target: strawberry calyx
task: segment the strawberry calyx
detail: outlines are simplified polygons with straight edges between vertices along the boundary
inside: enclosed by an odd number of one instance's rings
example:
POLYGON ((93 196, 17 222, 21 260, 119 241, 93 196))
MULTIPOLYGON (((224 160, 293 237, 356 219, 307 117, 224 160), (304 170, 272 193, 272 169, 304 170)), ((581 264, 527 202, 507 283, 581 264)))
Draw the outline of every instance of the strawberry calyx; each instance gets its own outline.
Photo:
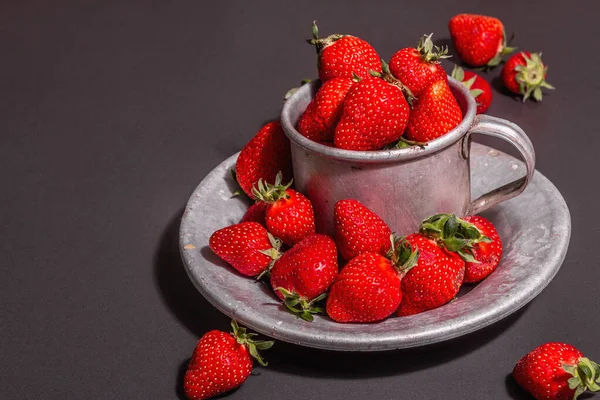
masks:
POLYGON ((282 241, 274 237, 271 233, 267 233, 270 243, 272 247, 269 249, 263 250, 259 250, 259 252, 271 258, 272 259, 270 263, 256 278, 258 280, 262 279, 265 276, 269 276, 270 272, 274 265, 277 260, 281 257, 282 253, 280 250, 282 245, 282 241))
POLYGON ((473 247, 480 242, 484 242, 488 243, 492 240, 486 236, 474 225, 459 218, 454 214, 437 214, 421 222, 420 233, 427 237, 436 241, 438 245, 451 252, 456 252, 464 261, 472 263, 480 263, 473 257, 473 247))
POLYGON ((431 39, 433 33, 427 35, 423 35, 419 40, 416 49, 419 53, 422 60, 429 63, 439 63, 439 60, 449 58, 452 56, 448 52, 448 47, 441 46, 441 47, 435 45, 431 39))
POLYGON ((569 388, 576 391, 575 392, 572 400, 576 400, 578 396, 587 391, 596 392, 600 391, 600 365, 584 357, 580 357, 577 365, 571 365, 563 364, 562 369, 573 376, 568 380, 569 388))
POLYGON ((402 237, 398 237, 393 234, 390 237, 391 245, 390 250, 386 253, 386 257, 391 261, 394 266, 402 276, 406 275, 412 268, 418 264, 419 253, 418 249, 413 249, 411 244, 402 237))
POLYGON ((519 84, 521 94, 523 95, 523 102, 527 100, 531 95, 537 101, 542 101, 542 88, 551 89, 556 89, 545 81, 548 67, 543 64, 541 58, 541 53, 532 53, 529 55, 523 52, 521 54, 526 63, 525 65, 517 65, 514 69, 517 73, 515 77, 516 82, 519 84))
POLYGON ((282 182, 283 176, 281 171, 279 171, 276 176, 274 184, 271 184, 265 181, 261 178, 257 183, 257 186, 252 188, 252 193, 254 197, 257 201, 261 201, 269 203, 275 202, 281 199, 285 199, 289 198, 289 194, 285 191, 292 185, 293 179, 288 183, 284 185, 282 182))
POLYGON ((284 303, 290 312, 297 315, 304 320, 310 322, 314 321, 314 314, 324 314, 325 311, 323 307, 316 305, 318 303, 324 300, 327 296, 327 292, 323 293, 311 300, 309 300, 293 291, 290 291, 282 287, 275 288, 284 296, 284 303))
POLYGON ((459 81, 469 90, 471 94, 475 99, 485 91, 478 89, 471 89, 477 78, 476 74, 471 78, 465 81, 464 70, 459 66, 455 64, 451 73, 451 76, 455 79, 459 81))
POLYGON ((393 143, 389 146, 389 149, 400 149, 407 148, 415 146, 417 146, 423 149, 429 144, 426 142, 422 142, 410 140, 406 138, 402 135, 398 140, 397 142, 393 143))
POLYGON ((395 86, 401 90, 406 100, 411 107, 412 108, 413 101, 415 100, 415 97, 408 87, 407 87, 398 79, 393 76, 386 61, 382 59, 381 61, 383 74, 377 71, 369 70, 369 73, 371 76, 381 78, 391 85, 395 86))
POLYGON ((253 358, 262 366, 267 366, 268 364, 260 355, 258 351, 261 350, 266 350, 270 348, 274 345, 274 341, 255 340, 254 337, 259 335, 255 333, 247 333, 246 328, 238 325, 237 321, 233 320, 232 319, 231 324, 233 330, 231 334, 236 340, 240 344, 246 347, 253 358))
POLYGON ((510 44, 514 38, 514 32, 511 36, 507 43, 505 32, 503 30, 503 40, 499 46, 497 54, 486 64, 485 69, 490 69, 498 65, 503 61, 503 57, 513 52, 517 47, 509 47, 510 44))
POLYGON ((318 27, 315 20, 312 23, 312 34, 313 38, 305 40, 310 44, 316 46, 316 50, 319 55, 324 48, 332 44, 336 41, 347 35, 339 34, 333 34, 327 37, 323 38, 319 38, 319 34, 318 27))

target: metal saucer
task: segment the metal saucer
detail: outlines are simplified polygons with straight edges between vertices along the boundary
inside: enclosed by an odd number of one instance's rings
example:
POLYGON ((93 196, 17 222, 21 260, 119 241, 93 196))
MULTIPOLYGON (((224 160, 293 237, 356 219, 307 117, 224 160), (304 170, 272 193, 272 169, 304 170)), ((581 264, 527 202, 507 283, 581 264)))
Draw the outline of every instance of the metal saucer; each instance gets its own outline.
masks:
MULTIPOLYGON (((571 232, 570 214, 562 195, 549 180, 537 171, 526 190, 519 196, 498 205, 483 214, 495 224, 503 241, 504 253, 498 269, 484 281, 475 286, 466 286, 456 300, 437 309, 409 317, 392 317, 382 322, 371 324, 339 324, 324 316, 317 316, 311 324, 288 313, 266 285, 240 275, 211 252, 207 245, 210 235, 218 229, 239 222, 248 206, 246 201, 231 198, 233 185, 229 170, 235 166, 236 154, 224 161, 205 177, 191 196, 185 210, 180 227, 180 250, 188 275, 202 295, 223 313, 251 329, 273 338, 305 346, 340 351, 378 351, 421 346, 461 336, 497 322, 527 304, 546 287, 559 270, 566 254, 571 232)), ((472 198, 524 175, 525 167, 521 161, 489 147, 473 143, 471 157, 472 198)))

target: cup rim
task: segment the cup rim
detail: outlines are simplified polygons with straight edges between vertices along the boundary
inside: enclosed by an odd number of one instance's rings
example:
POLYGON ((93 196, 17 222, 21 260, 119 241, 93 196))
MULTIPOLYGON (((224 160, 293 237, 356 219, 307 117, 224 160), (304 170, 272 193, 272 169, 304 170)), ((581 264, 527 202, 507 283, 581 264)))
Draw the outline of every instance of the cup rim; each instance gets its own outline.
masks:
POLYGON ((448 76, 448 82, 456 96, 461 95, 466 102, 467 109, 460 124, 452 130, 444 135, 431 141, 423 148, 416 146, 400 149, 369 151, 362 151, 348 150, 331 147, 318 143, 303 136, 296 129, 290 118, 291 109, 297 106, 300 100, 306 96, 313 97, 311 93, 319 82, 318 80, 314 81, 299 88, 284 104, 281 115, 282 126, 289 139, 297 145, 309 151, 334 160, 361 163, 380 163, 405 161, 425 157, 442 150, 454 144, 466 134, 473 123, 476 112, 476 103, 469 91, 462 83, 448 76))

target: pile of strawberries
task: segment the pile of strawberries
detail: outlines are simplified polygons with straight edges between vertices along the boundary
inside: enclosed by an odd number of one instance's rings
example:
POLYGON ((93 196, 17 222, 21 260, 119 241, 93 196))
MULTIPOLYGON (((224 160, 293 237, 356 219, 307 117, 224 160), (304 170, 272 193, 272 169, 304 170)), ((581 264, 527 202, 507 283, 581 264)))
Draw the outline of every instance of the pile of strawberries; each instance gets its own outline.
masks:
POLYGON ((240 223, 216 231, 210 238, 209 247, 220 257, 243 275, 260 278, 268 276, 270 285, 277 297, 282 300, 288 310, 308 321, 313 321, 313 314, 325 313, 336 322, 376 322, 395 314, 399 316, 412 315, 444 305, 455 298, 462 284, 480 282, 496 269, 501 257, 502 243, 492 223, 480 216, 470 216, 462 219, 450 214, 438 214, 422 222, 420 231, 404 237, 397 237, 383 220, 355 199, 340 200, 334 207, 335 223, 335 238, 316 232, 313 208, 309 199, 281 182, 282 174, 278 174, 274 184, 266 183, 261 179, 253 192, 256 203, 250 208, 240 223), (338 262, 338 253, 347 263, 340 272, 338 262), (326 304, 320 304, 327 297, 326 304))
MULTIPOLYGON (((480 216, 458 217, 452 214, 437 214, 423 221, 417 232, 399 237, 381 218, 355 199, 342 199, 334 205, 335 232, 332 238, 316 229, 313 207, 309 198, 293 189, 290 143, 277 120, 266 124, 244 147, 237 160, 234 176, 243 192, 254 201, 239 223, 217 230, 209 240, 211 250, 242 275, 265 281, 286 310, 307 321, 313 321, 315 314, 326 314, 331 320, 341 323, 373 323, 393 316, 402 317, 437 308, 455 299, 462 285, 480 282, 496 269, 502 256, 502 242, 491 222, 480 216)), ((422 146, 454 129, 464 117, 452 92, 440 60, 449 57, 448 49, 435 46, 430 35, 423 35, 416 47, 400 49, 386 63, 366 41, 350 35, 333 35, 319 39, 317 25, 313 22, 313 38, 307 41, 316 47, 321 86, 296 125, 302 135, 321 144, 347 150, 370 150, 417 145, 422 146)), ((196 400, 207 399, 236 388, 248 378, 252 369, 252 358, 266 366, 258 351, 270 348, 274 342, 257 340, 254 335, 232 320, 232 332, 210 331, 199 340, 183 380, 186 397, 196 400)), ((549 343, 538 348, 520 360, 513 372, 516 381, 539 399, 567 399, 589 390, 600 390, 600 366, 586 358, 574 347, 561 343, 549 343)), ((449 29, 457 53, 467 65, 492 67, 501 63, 503 56, 514 50, 507 46, 503 25, 497 18, 461 13, 450 20, 449 29)), ((521 52, 510 58, 504 67, 502 75, 506 88, 527 98, 542 99, 542 88, 552 88, 545 80, 547 68, 536 53, 521 52)), ((470 89, 478 104, 477 113, 485 112, 491 103, 491 87, 481 76, 455 66, 452 75, 470 89)))
MULTIPOLYGON (((447 75, 439 60, 450 57, 448 49, 435 46, 430 35, 424 35, 415 47, 399 49, 386 63, 369 43, 355 36, 335 34, 319 39, 317 25, 313 21, 313 38, 307 41, 316 46, 318 57, 318 71, 321 85, 314 98, 298 121, 297 128, 302 135, 321 144, 347 150, 379 150, 386 147, 403 147, 416 144, 422 145, 447 133, 456 127, 462 120, 462 112, 448 84, 447 75)), ((449 29, 458 54, 466 64, 475 67, 494 67, 502 61, 502 56, 515 50, 506 45, 504 27, 497 18, 461 13, 450 20, 449 29)), ((542 100, 542 88, 554 88, 545 81, 547 70, 538 53, 520 52, 509 59, 502 73, 504 84, 510 91, 523 95, 524 100, 531 96, 536 100, 542 100)), ((490 107, 493 93, 488 82, 479 75, 456 66, 451 75, 469 88, 478 105, 477 112, 482 114, 490 107)))
POLYGON ((446 73, 438 60, 448 57, 447 50, 434 46, 430 35, 422 37, 416 48, 401 49, 391 57, 389 64, 382 60, 372 46, 362 39, 348 35, 333 35, 319 39, 316 23, 312 22, 314 39, 308 41, 317 48, 319 77, 322 85, 298 122, 297 129, 304 136, 319 143, 347 150, 379 150, 387 146, 403 146, 412 142, 426 143, 448 132, 457 126, 462 120, 462 112, 449 87, 446 73))

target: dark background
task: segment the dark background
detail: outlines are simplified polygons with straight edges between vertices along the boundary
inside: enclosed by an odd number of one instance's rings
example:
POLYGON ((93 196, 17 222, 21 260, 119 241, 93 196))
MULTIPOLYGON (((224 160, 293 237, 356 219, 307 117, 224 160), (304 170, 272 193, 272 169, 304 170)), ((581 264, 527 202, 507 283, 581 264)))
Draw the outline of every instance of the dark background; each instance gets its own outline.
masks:
MULTIPOLYGON (((278 117, 283 94, 303 78, 316 76, 314 50, 303 41, 310 36, 310 21, 318 19, 322 33, 351 33, 369 41, 386 60, 399 48, 414 45, 420 34, 434 32, 434 38, 447 40, 447 20, 459 12, 485 13, 501 18, 521 50, 541 51, 549 67, 548 81, 558 88, 539 104, 520 101, 496 91, 490 114, 515 121, 530 135, 538 154, 537 168, 563 193, 572 213, 573 231, 569 253, 558 275, 536 300, 516 314, 486 329, 450 342, 413 350, 370 354, 345 354, 312 350, 279 343, 266 355, 271 367, 258 369, 230 399, 527 399, 508 376, 515 362, 528 351, 547 341, 568 341, 593 358, 600 359, 598 305, 600 272, 597 251, 600 217, 598 202, 598 86, 598 23, 593 1, 397 1, 275 1, 7 1, 0 2, 0 251, 2 269, 0 283, 0 399, 173 399, 180 395, 181 374, 198 338, 210 329, 228 329, 228 319, 210 306, 189 282, 178 255, 177 234, 181 211, 193 189, 211 169, 244 145, 266 120, 278 117)), ((493 82, 501 69, 486 75, 493 82)))

